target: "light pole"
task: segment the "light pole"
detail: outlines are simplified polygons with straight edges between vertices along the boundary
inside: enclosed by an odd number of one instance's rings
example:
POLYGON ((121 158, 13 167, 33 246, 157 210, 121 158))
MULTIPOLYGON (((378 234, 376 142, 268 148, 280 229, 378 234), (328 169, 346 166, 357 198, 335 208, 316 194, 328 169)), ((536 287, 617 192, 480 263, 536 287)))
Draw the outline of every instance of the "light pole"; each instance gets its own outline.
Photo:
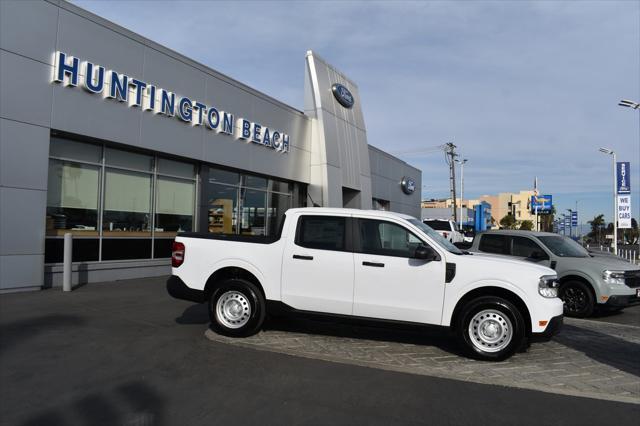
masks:
POLYGON ((572 230, 573 227, 572 222, 572 216, 573 210, 571 209, 566 209, 569 213, 570 222, 569 223, 569 234, 570 238, 573 237, 572 230))
MULTIPOLYGON (((455 159, 456 162, 460 164, 461 171, 460 188, 460 198, 461 196, 460 205, 460 222, 459 229, 460 227, 460 232, 462 232, 463 226, 463 217, 462 212, 463 206, 463 201, 464 179, 464 164, 469 160, 465 159, 455 159)), ((467 206, 467 210, 468 212, 468 208, 467 206)))
POLYGON ((614 151, 608 148, 600 147, 599 151, 605 154, 608 154, 612 156, 613 172, 613 225, 614 229, 613 238, 613 243, 612 247, 614 255, 617 255, 617 211, 616 176, 616 155, 614 151))
MULTIPOLYGON (((640 110, 640 103, 637 103, 629 100, 623 99, 617 104, 620 106, 634 109, 635 110, 640 110)), ((640 115, 639 113, 638 118, 639 118, 638 123, 639 137, 640 135, 640 115)), ((638 238, 638 244, 639 248, 638 252, 640 255, 640 238, 638 238)))

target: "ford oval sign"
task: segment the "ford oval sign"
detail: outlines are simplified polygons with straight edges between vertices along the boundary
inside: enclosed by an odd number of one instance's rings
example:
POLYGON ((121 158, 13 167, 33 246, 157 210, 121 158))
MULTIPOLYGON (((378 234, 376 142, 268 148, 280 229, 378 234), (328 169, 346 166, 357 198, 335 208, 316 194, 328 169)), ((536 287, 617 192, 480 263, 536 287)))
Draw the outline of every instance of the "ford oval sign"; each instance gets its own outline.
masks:
POLYGON ((401 182, 401 187, 404 193, 408 195, 412 194, 415 191, 416 187, 416 182, 411 178, 407 177, 403 177, 402 181, 401 182))
POLYGON ((344 107, 349 109, 353 107, 355 101, 353 96, 351 92, 344 86, 337 83, 332 86, 332 91, 334 96, 339 103, 344 107))

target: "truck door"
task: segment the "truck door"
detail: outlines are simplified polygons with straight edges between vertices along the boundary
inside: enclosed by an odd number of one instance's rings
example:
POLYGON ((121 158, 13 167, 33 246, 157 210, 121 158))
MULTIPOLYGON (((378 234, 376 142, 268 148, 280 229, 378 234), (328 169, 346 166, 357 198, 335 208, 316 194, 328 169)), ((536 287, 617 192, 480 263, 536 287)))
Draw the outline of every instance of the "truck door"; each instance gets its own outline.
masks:
POLYGON ((445 261, 427 261, 413 257, 416 247, 424 243, 410 231, 399 224, 390 221, 358 218, 354 223, 356 236, 354 240, 355 249, 354 258, 355 275, 354 298, 354 315, 358 316, 433 324, 440 324, 444 297, 445 279, 445 261))
POLYGON ((351 315, 353 304, 354 264, 351 242, 351 220, 349 216, 329 215, 301 215, 298 220, 294 238, 288 238, 283 260, 281 292, 283 303, 300 310, 351 315))

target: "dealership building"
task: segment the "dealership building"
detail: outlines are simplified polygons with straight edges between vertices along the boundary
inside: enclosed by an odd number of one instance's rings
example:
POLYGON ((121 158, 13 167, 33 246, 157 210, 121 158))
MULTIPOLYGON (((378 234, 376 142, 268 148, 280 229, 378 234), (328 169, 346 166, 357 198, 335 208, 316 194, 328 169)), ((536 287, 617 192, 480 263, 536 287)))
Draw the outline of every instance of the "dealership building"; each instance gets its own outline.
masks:
POLYGON ((84 283, 169 274, 171 240, 180 231, 266 236, 277 234, 284 212, 290 207, 319 206, 393 210, 420 217, 421 171, 368 144, 358 88, 350 79, 310 50, 304 58, 304 111, 298 110, 216 71, 63 0, 0 1, 0 292, 45 288, 61 284, 64 234, 73 234, 73 282, 84 283))

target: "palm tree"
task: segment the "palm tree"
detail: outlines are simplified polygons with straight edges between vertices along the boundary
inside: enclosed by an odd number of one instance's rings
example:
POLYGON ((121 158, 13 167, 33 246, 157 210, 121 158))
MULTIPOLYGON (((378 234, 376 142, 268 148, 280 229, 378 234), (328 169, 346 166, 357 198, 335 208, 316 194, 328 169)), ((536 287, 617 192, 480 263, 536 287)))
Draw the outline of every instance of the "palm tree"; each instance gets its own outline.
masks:
POLYGON ((589 221, 588 222, 591 226, 591 233, 588 235, 599 243, 601 242, 601 230, 605 225, 604 216, 603 214, 599 214, 589 221))

